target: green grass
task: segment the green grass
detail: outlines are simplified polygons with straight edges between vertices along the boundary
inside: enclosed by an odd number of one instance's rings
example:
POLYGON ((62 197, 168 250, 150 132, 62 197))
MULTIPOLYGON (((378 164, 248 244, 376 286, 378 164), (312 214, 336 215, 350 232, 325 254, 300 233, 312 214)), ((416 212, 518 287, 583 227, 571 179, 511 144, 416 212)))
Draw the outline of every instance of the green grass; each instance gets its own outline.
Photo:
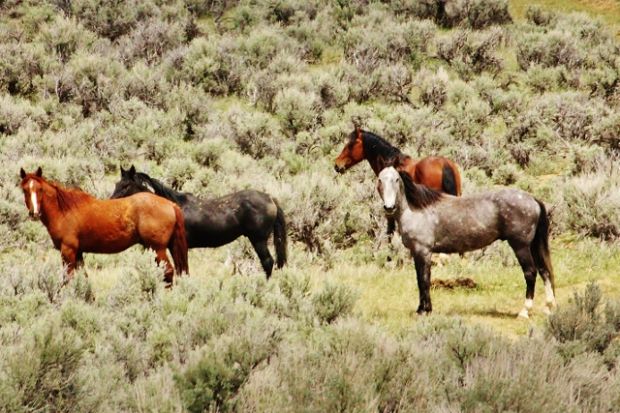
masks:
MULTIPOLYGON (((473 289, 431 289, 434 314, 456 316, 471 323, 489 326, 506 336, 513 337, 528 334, 531 328, 541 329, 546 319, 542 311, 544 304, 544 287, 538 279, 534 308, 528 321, 516 317, 524 302, 525 284, 522 273, 508 246, 503 243, 492 246, 485 253, 475 252, 466 254, 463 258, 456 255, 440 258, 441 263, 433 267, 433 279, 448 279, 458 277, 469 277, 478 285, 473 289)), ((395 334, 404 333, 422 318, 415 313, 418 303, 418 293, 414 268, 408 260, 401 266, 380 265, 374 262, 352 264, 351 251, 338 252, 333 258, 333 266, 327 269, 319 263, 314 262, 299 248, 292 250, 291 263, 285 271, 309 277, 316 290, 328 282, 342 283, 356 292, 358 297, 353 314, 368 322, 379 324, 395 334)), ((592 240, 572 240, 569 236, 552 242, 552 255, 556 276, 556 293, 559 306, 566 303, 576 290, 581 292, 590 281, 597 281, 605 296, 612 299, 620 295, 620 246, 592 240)), ((213 275, 227 274, 231 277, 262 276, 257 261, 248 257, 237 262, 245 273, 233 275, 233 266, 225 262, 233 246, 214 250, 190 250, 191 276, 206 280, 213 275)), ((116 256, 87 256, 86 268, 92 280, 97 300, 105 299, 107 291, 123 280, 118 278, 129 268, 131 260, 123 259, 123 253, 116 256)), ((60 259, 55 251, 50 251, 46 259, 60 259)), ((276 279, 282 273, 276 270, 273 275, 276 279)))
POLYGON ((533 1, 517 0, 509 0, 509 8, 511 15, 517 19, 524 19, 527 8, 533 5, 537 5, 545 9, 563 12, 584 12, 594 17, 600 17, 607 23, 613 25, 616 33, 620 36, 620 2, 616 0, 537 0, 533 1))

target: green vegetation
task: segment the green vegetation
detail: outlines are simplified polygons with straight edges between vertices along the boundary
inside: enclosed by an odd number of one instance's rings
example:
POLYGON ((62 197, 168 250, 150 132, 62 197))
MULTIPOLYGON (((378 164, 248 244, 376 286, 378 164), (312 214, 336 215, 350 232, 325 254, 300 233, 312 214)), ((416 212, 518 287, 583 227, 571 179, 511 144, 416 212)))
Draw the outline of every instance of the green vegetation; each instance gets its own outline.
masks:
POLYGON ((387 411, 617 411, 620 407, 619 343, 620 249, 620 164, 620 48, 614 28, 591 16, 599 15, 614 25, 620 14, 611 2, 550 2, 527 8, 520 2, 500 0, 449 1, 443 13, 435 0, 405 0, 389 2, 301 0, 195 1, 12 0, 0 2, 0 306, 0 411, 387 411), (291 264, 266 282, 249 244, 243 240, 217 250, 191 251, 189 276, 166 292, 151 253, 136 248, 115 256, 86 256, 85 272, 62 289, 60 259, 41 223, 29 221, 17 183, 19 166, 30 170, 42 165, 45 175, 103 197, 110 196, 120 164, 135 166, 175 187, 206 197, 250 187, 274 194, 288 215, 291 264), (552 220, 552 252, 560 307, 550 318, 542 314, 542 288, 539 284, 531 321, 515 319, 526 292, 523 276, 509 248, 501 244, 460 257, 438 258, 434 279, 472 278, 475 288, 433 289, 434 315, 418 318, 414 269, 398 241, 392 252, 385 243, 385 221, 374 189, 375 177, 365 164, 337 177, 332 164, 355 120, 416 157, 437 154, 452 157, 463 169, 465 194, 507 184, 525 189, 548 204, 552 220))
POLYGON ((608 23, 615 25, 614 30, 620 30, 620 4, 614 0, 537 0, 533 1, 509 0, 509 9, 512 15, 518 18, 525 18, 528 7, 537 6, 544 8, 547 10, 553 10, 565 13, 574 12, 582 12, 587 13, 595 17, 601 17, 608 23))

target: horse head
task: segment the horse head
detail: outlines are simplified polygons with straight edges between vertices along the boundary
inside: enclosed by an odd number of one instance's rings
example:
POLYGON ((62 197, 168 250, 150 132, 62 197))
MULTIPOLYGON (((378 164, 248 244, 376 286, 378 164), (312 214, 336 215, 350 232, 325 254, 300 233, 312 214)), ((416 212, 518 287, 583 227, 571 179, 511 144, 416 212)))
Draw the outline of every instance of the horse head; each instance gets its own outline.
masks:
POLYGON ((29 212, 30 218, 39 219, 41 215, 41 203, 43 199, 43 189, 42 168, 39 167, 34 173, 28 173, 22 168, 20 167, 21 187, 24 194, 25 202, 29 212))
POLYGON ((366 158, 364 150, 363 135, 363 131, 357 126, 355 126, 355 130, 349 134, 347 141, 339 156, 336 158, 334 167, 337 173, 343 173, 348 169, 366 158))
POLYGON ((401 188, 401 178, 399 172, 393 167, 386 167, 379 174, 377 182, 377 189, 383 201, 383 205, 386 216, 390 217, 395 215, 400 204, 400 199, 402 195, 401 188))
POLYGON ((110 198, 113 199, 125 197, 141 192, 153 192, 139 180, 136 174, 136 170, 134 164, 127 170, 123 169, 123 166, 120 167, 121 173, 121 179, 116 183, 114 191, 110 198))

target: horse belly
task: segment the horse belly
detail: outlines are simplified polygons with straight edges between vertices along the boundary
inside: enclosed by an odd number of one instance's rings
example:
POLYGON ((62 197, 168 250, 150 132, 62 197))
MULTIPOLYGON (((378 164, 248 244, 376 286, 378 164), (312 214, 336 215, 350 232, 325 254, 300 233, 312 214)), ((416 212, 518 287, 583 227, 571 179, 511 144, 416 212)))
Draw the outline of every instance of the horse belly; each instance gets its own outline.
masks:
POLYGON ((191 230, 187 229, 187 239, 189 248, 215 248, 230 243, 238 238, 243 234, 236 228, 225 230, 217 228, 192 228, 191 230))
POLYGON ((139 242, 138 237, 133 234, 103 233, 95 234, 91 233, 80 236, 80 250, 84 252, 97 253, 109 253, 107 254, 117 253, 125 250, 131 246, 139 242))
POLYGON ((432 248, 433 252, 450 253, 462 253, 483 248, 500 238, 499 227, 492 222, 471 221, 465 220, 457 225, 439 225, 434 244, 432 248))
POLYGON ((117 253, 122 251, 139 242, 139 237, 137 233, 135 223, 127 218, 123 213, 105 215, 101 214, 96 214, 90 217, 82 223, 79 233, 79 248, 82 252, 101 253, 117 253))

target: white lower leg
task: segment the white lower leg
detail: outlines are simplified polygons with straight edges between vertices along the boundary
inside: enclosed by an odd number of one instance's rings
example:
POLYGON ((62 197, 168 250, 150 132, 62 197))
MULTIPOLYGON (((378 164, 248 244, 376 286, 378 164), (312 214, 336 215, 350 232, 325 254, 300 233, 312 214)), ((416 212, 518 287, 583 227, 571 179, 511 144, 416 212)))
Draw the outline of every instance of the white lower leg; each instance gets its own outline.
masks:
POLYGON ((545 280, 544 285, 545 283, 546 303, 545 313, 550 313, 550 310, 556 306, 556 302, 552 286, 550 281, 549 280, 545 280))
POLYGON ((518 316, 521 317, 525 318, 529 318, 529 311, 532 309, 533 305, 533 300, 531 299, 526 299, 525 301, 524 308, 519 312, 518 316))

